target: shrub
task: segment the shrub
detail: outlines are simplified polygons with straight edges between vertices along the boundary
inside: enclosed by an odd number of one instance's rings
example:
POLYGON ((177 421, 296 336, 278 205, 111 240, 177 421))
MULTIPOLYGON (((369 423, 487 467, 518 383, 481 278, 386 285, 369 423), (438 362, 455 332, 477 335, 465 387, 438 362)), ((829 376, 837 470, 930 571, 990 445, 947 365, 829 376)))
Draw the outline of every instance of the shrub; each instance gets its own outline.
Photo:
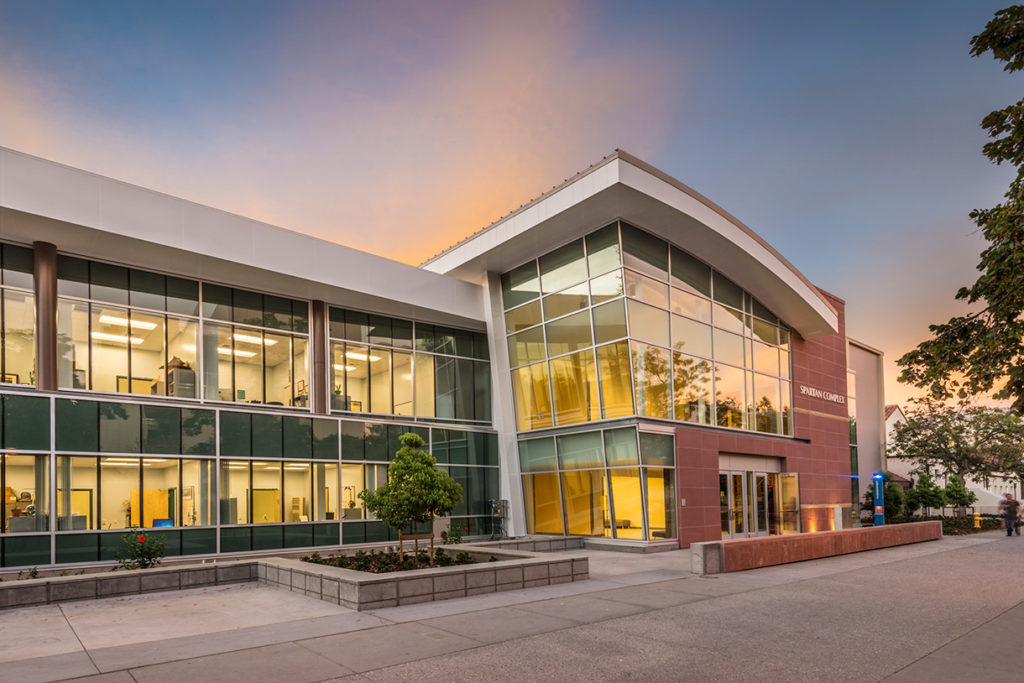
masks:
POLYGON ((143 569, 158 566, 163 558, 166 545, 166 541, 163 535, 147 535, 139 529, 132 529, 121 537, 126 549, 122 552, 120 551, 115 554, 119 569, 143 569))

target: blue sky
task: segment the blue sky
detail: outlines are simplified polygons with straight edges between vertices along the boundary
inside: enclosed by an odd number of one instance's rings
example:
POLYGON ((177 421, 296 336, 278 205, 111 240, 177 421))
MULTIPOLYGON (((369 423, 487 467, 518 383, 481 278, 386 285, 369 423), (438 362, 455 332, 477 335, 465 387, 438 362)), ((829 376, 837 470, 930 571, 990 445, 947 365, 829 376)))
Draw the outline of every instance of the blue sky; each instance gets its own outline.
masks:
POLYGON ((0 2, 0 144, 415 264, 620 147, 702 192, 760 233, 815 283, 848 300, 848 334, 887 353, 887 397, 901 401, 912 392, 896 385, 893 361, 927 334, 927 325, 958 311, 951 294, 972 280, 981 244, 967 213, 999 201, 1011 175, 982 157, 981 117, 1020 98, 1020 76, 1007 75, 990 57, 970 59, 968 41, 1003 4, 987 2, 429 2, 0 2))

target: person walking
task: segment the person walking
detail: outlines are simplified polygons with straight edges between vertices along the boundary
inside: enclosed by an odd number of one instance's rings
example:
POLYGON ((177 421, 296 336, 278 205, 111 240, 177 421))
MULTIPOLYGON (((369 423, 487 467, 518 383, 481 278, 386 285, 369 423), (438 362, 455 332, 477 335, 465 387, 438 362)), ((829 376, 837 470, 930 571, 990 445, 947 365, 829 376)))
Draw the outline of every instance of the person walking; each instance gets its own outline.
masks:
POLYGON ((1004 494, 1004 498, 999 505, 999 513, 1004 517, 1007 536, 1020 535, 1020 531, 1017 525, 1021 509, 1020 503, 1009 492, 1004 494))

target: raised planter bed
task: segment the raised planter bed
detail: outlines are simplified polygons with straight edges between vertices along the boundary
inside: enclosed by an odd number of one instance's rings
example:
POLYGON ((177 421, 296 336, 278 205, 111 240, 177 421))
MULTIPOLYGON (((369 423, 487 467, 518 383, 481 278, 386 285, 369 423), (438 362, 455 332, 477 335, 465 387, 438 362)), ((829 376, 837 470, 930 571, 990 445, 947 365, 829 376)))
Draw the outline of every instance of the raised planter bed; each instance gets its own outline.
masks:
POLYGON ((358 610, 386 607, 583 580, 589 577, 588 561, 585 555, 567 554, 555 555, 462 544, 444 547, 446 552, 468 552, 477 560, 476 564, 380 574, 361 572, 277 557, 258 557, 204 564, 162 566, 158 568, 7 581, 0 584, 0 609, 20 607, 75 600, 82 600, 257 581, 358 610), (488 561, 493 555, 498 561, 488 561))
POLYGON ((700 575, 730 572, 833 556, 938 539, 942 538, 942 526, 939 520, 913 523, 788 535, 717 541, 691 544, 691 571, 700 575))

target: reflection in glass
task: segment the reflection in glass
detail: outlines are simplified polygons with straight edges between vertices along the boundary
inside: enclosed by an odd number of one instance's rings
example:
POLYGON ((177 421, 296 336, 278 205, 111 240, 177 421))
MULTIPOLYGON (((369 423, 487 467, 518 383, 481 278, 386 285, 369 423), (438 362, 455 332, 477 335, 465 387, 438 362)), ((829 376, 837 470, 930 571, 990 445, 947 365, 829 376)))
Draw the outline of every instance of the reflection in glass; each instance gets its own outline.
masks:
POLYGON ((522 474, 524 500, 528 533, 535 534, 549 534, 562 535, 564 530, 558 474, 553 472, 538 474, 522 474))
POLYGON ((629 330, 631 338, 665 347, 669 347, 669 315, 667 311, 644 304, 634 300, 627 300, 627 309, 629 324, 629 330))
POLYGON ((744 334, 744 316, 740 311, 716 304, 712 304, 714 324, 717 328, 727 330, 736 334, 744 334))
POLYGON ((602 305, 596 306, 592 309, 595 343, 599 344, 627 337, 627 327, 624 301, 619 299, 602 305))
POLYGON ((557 464, 554 440, 551 436, 537 439, 522 440, 518 442, 519 459, 521 472, 531 472, 557 469, 557 464))
POLYGON ((248 510, 250 482, 250 465, 248 461, 230 461, 222 460, 220 467, 220 523, 229 525, 238 524, 245 524, 249 522, 248 510))
POLYGON ((534 301, 509 311, 505 313, 506 325, 506 333, 511 334, 538 324, 541 322, 541 301, 534 301))
POLYGON ((692 256, 673 246, 670 250, 671 262, 671 280, 673 285, 688 291, 710 297, 711 292, 710 287, 711 271, 710 267, 692 256))
POLYGON ((684 351, 690 354, 708 358, 712 358, 712 328, 708 325, 676 315, 671 315, 672 348, 677 351, 684 351))
POLYGON ((588 311, 581 312, 544 324, 547 341, 547 352, 550 357, 592 346, 590 315, 588 311))
POLYGON ((595 431, 556 436, 556 440, 559 465, 563 469, 571 469, 604 467, 603 446, 601 432, 595 431))
POLYGON ((555 410, 555 423, 559 425, 573 424, 598 419, 599 413, 597 383, 593 351, 589 349, 578 353, 550 360, 550 368, 555 410))
POLYGON ((672 287, 671 294, 671 309, 673 313, 687 316, 693 319, 708 323, 711 323, 711 310, 712 304, 708 300, 672 287))
POLYGON ((508 309, 539 297, 540 292, 536 261, 531 261, 501 276, 504 308, 508 309))
POLYGON ((779 351, 776 347, 766 345, 755 340, 752 344, 753 348, 753 369, 762 372, 778 376, 779 372, 779 351))
POLYGON ((714 354, 714 359, 719 362, 724 362, 739 366, 744 366, 744 341, 743 337, 715 328, 713 332, 714 354))
POLYGON ((609 466, 634 466, 639 464, 639 454, 637 440, 637 433, 634 427, 604 430, 604 439, 605 457, 609 466))
POLYGON ((329 521, 339 519, 339 507, 340 501, 338 483, 338 465, 334 463, 314 463, 312 467, 314 472, 314 521, 329 521))
POLYGON ((544 318, 548 320, 584 309, 589 305, 588 286, 586 282, 546 296, 543 301, 544 318))
POLYGON ((754 393, 756 417, 756 428, 758 432, 781 433, 780 414, 780 383, 778 379, 755 373, 754 378, 754 393))
POLYGON ((615 537, 620 539, 643 540, 643 503, 641 494, 640 475, 640 470, 636 468, 612 468, 607 471, 611 488, 612 502, 614 514, 615 537))
POLYGON ((412 354, 403 352, 395 351, 393 355, 394 397, 394 415, 413 415, 413 379, 412 354))
POLYGON ((623 223, 621 229, 623 249, 623 264, 660 280, 667 280, 668 272, 668 244, 656 236, 623 223))
POLYGON ((672 404, 669 399, 671 378, 669 360, 669 352, 658 347, 632 342, 631 344, 633 371, 636 387, 636 405, 638 414, 668 419, 672 418, 672 404))
POLYGON ((214 460, 181 460, 182 500, 181 506, 182 516, 180 524, 184 526, 207 526, 215 523, 213 507, 215 495, 214 460))
POLYGON ((89 379, 90 357, 89 332, 89 304, 59 298, 57 317, 57 343, 58 381, 59 387, 84 390, 90 388, 89 379))
POLYGON ((586 237, 586 247, 589 270, 591 277, 595 276, 621 265, 619 242, 618 225, 614 223, 592 233, 586 237))
POLYGON ((583 240, 581 239, 539 257, 539 266, 542 291, 546 293, 560 290, 568 286, 581 282, 587 278, 587 265, 584 257, 583 240))
POLYGON ((713 402, 712 365, 710 361, 678 353, 673 353, 673 381, 675 412, 675 420, 705 424, 711 424, 711 409, 713 402))
POLYGON ((590 288, 592 300, 595 304, 621 296, 624 291, 621 268, 597 277, 590 281, 590 288))
POLYGON ((571 535, 598 536, 610 537, 609 516, 605 487, 605 470, 574 470, 560 473, 564 495, 567 526, 567 533, 571 535))
POLYGON ((433 417, 435 413, 434 388, 434 356, 418 353, 414 357, 415 367, 415 409, 416 415, 426 417, 433 417))
POLYGON ((746 428, 745 393, 745 377, 742 369, 716 363, 715 368, 716 413, 718 427, 746 428))
POLYGON ((4 470, 5 483, 3 521, 2 529, 6 533, 16 533, 48 531, 49 509, 49 456, 38 456, 6 454, 0 456, 4 470))
POLYGON ((651 540, 656 540, 676 537, 675 506, 674 470, 662 468, 646 468, 643 470, 648 504, 648 526, 651 540))
POLYGON ((528 330, 510 335, 508 339, 510 366, 515 367, 539 361, 545 359, 544 328, 539 326, 528 330))
POLYGON ((630 368, 629 346, 625 341, 597 347, 598 369, 602 402, 602 412, 604 418, 620 417, 633 414, 633 395, 630 368))
POLYGON ((98 498, 97 457, 81 457, 57 456, 57 505, 58 525, 57 530, 62 531, 96 529, 98 498))
POLYGON ((513 386, 518 430, 522 431, 550 427, 552 423, 547 364, 543 362, 512 370, 513 386))
POLYGON ((625 273, 624 289, 627 296, 632 297, 661 308, 668 308, 668 285, 626 268, 625 273))

